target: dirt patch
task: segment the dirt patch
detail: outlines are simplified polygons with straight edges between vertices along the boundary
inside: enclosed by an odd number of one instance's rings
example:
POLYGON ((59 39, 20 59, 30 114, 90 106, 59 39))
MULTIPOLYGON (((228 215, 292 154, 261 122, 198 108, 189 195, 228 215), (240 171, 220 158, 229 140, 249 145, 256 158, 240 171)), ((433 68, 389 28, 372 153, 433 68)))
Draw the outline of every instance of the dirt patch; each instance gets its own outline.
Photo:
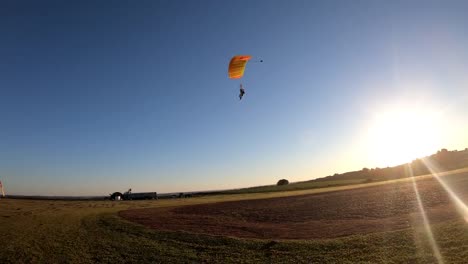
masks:
MULTIPOLYGON (((402 229, 422 224, 421 216, 412 182, 402 182, 391 184, 326 193, 266 199, 237 201, 167 208, 157 208, 129 210, 118 213, 124 218, 159 230, 180 231, 247 238, 282 239, 332 238, 356 234, 370 233, 402 229)), ((430 223, 435 223, 460 218, 448 195, 437 180, 433 178, 417 179, 417 186, 430 223)), ((468 172, 441 177, 465 203, 468 199, 468 172)))

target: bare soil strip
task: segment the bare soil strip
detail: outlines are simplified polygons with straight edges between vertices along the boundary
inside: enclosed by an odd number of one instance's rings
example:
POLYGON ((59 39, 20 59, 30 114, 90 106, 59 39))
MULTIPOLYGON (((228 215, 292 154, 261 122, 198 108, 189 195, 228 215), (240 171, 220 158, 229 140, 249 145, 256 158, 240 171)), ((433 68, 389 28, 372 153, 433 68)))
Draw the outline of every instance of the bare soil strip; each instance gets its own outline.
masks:
MULTIPOLYGON (((155 229, 169 231, 179 231, 245 238, 276 239, 298 239, 333 238, 351 235, 395 230, 418 226, 422 224, 421 215, 411 181, 397 181, 390 184, 371 185, 367 187, 313 194, 265 199, 246 200, 174 207, 125 210, 119 213, 121 217, 147 226, 155 229)), ((417 186, 425 209, 431 224, 454 219, 461 218, 448 195, 438 182, 433 177, 418 177, 417 186)), ((468 172, 461 172, 454 174, 441 177, 466 204, 468 200, 468 172)))

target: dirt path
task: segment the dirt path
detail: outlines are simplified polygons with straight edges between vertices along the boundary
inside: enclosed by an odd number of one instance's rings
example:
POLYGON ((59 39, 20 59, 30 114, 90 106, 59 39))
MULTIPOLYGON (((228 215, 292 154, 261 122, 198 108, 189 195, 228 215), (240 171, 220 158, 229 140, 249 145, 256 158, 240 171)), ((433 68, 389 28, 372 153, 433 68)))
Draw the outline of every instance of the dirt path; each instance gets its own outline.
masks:
MULTIPOLYGON (((124 218, 156 229, 174 231, 180 231, 247 238, 280 239, 332 238, 350 235, 395 230, 421 225, 421 216, 413 186, 412 181, 406 181, 355 189, 324 193, 266 199, 238 201, 165 208, 140 209, 123 211, 118 214, 124 218)), ((425 209, 431 223, 436 223, 460 217, 447 194, 441 186, 435 179, 425 177, 417 180, 417 186, 425 209)), ((468 172, 445 176, 442 178, 466 204, 468 200, 468 172)))

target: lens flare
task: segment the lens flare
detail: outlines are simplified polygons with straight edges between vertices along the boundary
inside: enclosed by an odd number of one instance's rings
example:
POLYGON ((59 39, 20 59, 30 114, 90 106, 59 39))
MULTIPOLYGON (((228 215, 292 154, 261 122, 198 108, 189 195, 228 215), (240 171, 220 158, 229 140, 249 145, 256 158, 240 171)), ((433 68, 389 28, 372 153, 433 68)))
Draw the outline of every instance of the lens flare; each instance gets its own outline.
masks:
POLYGON ((414 178, 413 172, 411 166, 408 164, 406 167, 406 171, 412 181, 414 191, 416 195, 416 198, 417 202, 421 215, 423 219, 423 223, 424 229, 430 244, 433 251, 434 256, 439 264, 443 264, 444 263, 438 246, 434 238, 432 231, 430 227, 429 221, 426 214, 419 192, 416 181, 414 178))
POLYGON ((457 210, 462 216, 467 223, 468 223, 468 208, 465 203, 461 200, 445 182, 441 179, 439 174, 442 170, 433 162, 428 158, 421 159, 425 165, 429 170, 434 177, 441 185, 449 195, 455 204, 457 210))

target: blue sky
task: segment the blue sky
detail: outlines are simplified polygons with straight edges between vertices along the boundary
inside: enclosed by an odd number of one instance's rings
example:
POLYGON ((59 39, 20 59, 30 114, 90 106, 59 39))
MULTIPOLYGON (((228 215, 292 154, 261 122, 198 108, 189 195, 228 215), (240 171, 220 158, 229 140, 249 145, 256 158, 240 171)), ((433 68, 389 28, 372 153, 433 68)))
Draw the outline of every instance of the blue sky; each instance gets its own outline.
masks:
POLYGON ((444 128, 430 147, 460 149, 468 148, 467 121, 468 21, 465 12, 468 6, 465 1, 128 1, 5 1, 0 4, 0 121, 0 176, 9 194, 92 195, 124 190, 164 192, 231 188, 275 183, 280 178, 298 181, 366 167, 396 165, 387 160, 373 160, 379 155, 366 139, 376 113, 390 109, 408 109, 414 106, 442 114, 434 126, 444 128), (247 53, 263 63, 248 63, 243 81, 247 94, 241 102, 237 98, 239 81, 227 79, 227 66, 231 56, 247 53))

